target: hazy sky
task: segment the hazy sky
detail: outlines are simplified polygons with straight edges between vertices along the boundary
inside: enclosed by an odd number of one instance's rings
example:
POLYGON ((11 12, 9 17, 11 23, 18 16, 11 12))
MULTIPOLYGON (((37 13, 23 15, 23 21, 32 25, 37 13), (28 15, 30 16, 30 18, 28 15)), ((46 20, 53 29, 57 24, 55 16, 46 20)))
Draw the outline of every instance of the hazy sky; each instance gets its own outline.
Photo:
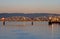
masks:
POLYGON ((1 13, 6 12, 4 13, 9 12, 7 13, 15 12, 22 13, 20 12, 25 13, 32 13, 36 12, 41 13, 60 13, 60 0, 0 0, 0 13, 3 12, 1 13))

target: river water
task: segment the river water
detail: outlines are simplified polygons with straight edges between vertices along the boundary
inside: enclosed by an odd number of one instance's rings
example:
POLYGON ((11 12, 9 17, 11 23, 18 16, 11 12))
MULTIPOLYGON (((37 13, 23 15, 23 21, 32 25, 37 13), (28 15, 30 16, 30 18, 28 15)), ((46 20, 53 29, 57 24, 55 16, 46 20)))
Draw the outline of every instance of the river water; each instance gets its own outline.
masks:
POLYGON ((4 24, 3 26, 1 20, 0 23, 0 39, 60 39, 60 25, 58 24, 56 24, 48 25, 48 22, 33 22, 33 26, 31 23, 32 22, 6 22, 5 26, 4 24))

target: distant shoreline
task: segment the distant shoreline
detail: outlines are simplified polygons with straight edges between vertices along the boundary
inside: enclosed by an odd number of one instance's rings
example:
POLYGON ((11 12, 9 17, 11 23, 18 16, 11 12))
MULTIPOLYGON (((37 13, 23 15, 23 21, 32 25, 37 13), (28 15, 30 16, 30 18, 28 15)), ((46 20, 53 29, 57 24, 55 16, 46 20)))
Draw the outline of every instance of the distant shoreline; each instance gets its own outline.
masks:
POLYGON ((5 17, 5 18, 15 16, 21 16, 33 18, 36 17, 40 17, 47 16, 45 17, 54 16, 60 16, 60 14, 55 14, 51 13, 53 14, 49 13, 31 13, 27 14, 21 13, 0 13, 0 18, 5 17))

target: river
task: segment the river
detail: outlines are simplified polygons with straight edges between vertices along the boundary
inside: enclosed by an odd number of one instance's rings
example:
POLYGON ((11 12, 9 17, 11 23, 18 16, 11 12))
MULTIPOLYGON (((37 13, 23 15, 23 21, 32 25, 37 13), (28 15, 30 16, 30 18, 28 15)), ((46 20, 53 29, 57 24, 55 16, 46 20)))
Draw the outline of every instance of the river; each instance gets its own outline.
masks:
POLYGON ((44 22, 39 21, 41 22, 33 22, 33 24, 32 26, 31 22, 6 22, 5 26, 4 24, 3 26, 1 20, 0 23, 0 39, 60 39, 60 25, 58 24, 56 24, 48 25, 48 22, 44 21, 44 22))

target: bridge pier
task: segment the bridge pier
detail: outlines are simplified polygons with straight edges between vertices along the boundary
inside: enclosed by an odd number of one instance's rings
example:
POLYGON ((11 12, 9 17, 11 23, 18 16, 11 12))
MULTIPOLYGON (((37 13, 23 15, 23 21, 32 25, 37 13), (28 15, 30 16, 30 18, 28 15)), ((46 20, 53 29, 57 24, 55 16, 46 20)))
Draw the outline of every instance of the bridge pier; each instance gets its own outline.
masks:
POLYGON ((31 24, 33 25, 33 20, 31 24))
POLYGON ((3 16, 2 20, 4 26, 5 24, 5 18, 3 16))
POLYGON ((49 21, 48 24, 51 25, 52 25, 52 22, 49 21))
POLYGON ((3 21, 3 25, 5 25, 5 21, 3 21))
POLYGON ((49 21, 48 23, 49 25, 56 24, 60 24, 60 22, 58 21, 52 21, 54 22, 49 21))

